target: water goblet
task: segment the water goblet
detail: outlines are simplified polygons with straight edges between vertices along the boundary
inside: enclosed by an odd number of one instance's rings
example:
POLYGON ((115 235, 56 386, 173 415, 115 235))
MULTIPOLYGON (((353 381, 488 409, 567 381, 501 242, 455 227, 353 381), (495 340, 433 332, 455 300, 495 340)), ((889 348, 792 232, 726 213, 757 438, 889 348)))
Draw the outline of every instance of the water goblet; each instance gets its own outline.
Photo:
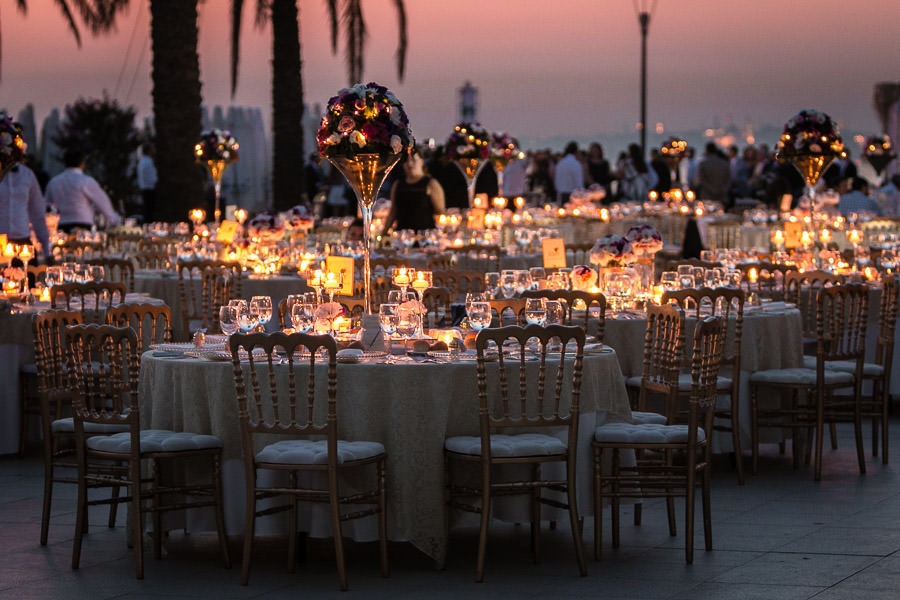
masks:
POLYGON ((484 276, 485 284, 485 292, 490 295, 491 298, 496 298, 500 295, 501 277, 500 272, 486 272, 484 276))
POLYGON ((314 316, 315 308, 315 304, 304 303, 300 302, 292 305, 290 314, 292 326, 302 333, 307 333, 313 328, 315 320, 314 316))
POLYGON ((532 288, 532 279, 530 271, 526 270, 516 270, 515 290, 519 295, 532 288))
POLYGON ((239 329, 237 310, 233 306, 224 305, 219 308, 219 326, 222 332, 228 337, 239 329))
POLYGON ((543 303, 544 309, 546 313, 546 319, 545 323, 549 325, 552 324, 561 324, 563 320, 564 310, 560 301, 558 300, 547 300, 545 299, 543 303))
POLYGON ((524 313, 526 321, 529 324, 543 326, 547 319, 547 312, 544 307, 543 298, 528 298, 525 302, 525 306, 524 313))
POLYGON ((660 284, 664 289, 668 291, 673 291, 679 288, 679 282, 678 273, 675 271, 664 271, 661 275, 660 280, 660 284))
POLYGON ((272 315, 272 301, 270 296, 253 296, 249 304, 250 311, 257 314, 259 323, 264 328, 270 322, 272 315))
POLYGON ((500 286, 502 295, 506 299, 512 298, 516 292, 517 278, 515 270, 505 270, 501 272, 500 281, 500 286))
POLYGON ((417 307, 405 306, 398 306, 396 313, 398 318, 396 331, 400 336, 408 339, 412 337, 418 330, 421 318, 417 307))
POLYGON ((492 314, 489 302, 473 302, 471 305, 468 313, 469 323, 473 330, 479 331, 490 326, 492 314))
POLYGON ((257 314, 248 309, 241 308, 237 319, 240 330, 244 333, 250 333, 258 327, 259 323, 259 318, 257 314))
POLYGON ((382 331, 384 334, 389 349, 391 341, 391 336, 396 333, 399 321, 399 317, 397 313, 398 304, 388 303, 383 303, 379 308, 379 323, 382 331))
POLYGON ((97 282, 104 280, 105 272, 105 268, 101 265, 91 265, 87 267, 89 274, 90 280, 97 282))

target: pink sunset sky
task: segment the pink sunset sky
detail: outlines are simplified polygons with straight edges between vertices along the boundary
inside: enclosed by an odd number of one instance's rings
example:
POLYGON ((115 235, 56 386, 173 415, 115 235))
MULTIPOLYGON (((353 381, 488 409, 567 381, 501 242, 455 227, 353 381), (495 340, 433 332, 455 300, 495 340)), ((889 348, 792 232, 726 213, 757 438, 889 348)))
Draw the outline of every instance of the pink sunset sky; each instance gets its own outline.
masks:
MULTIPOLYGON (((405 81, 398 82, 393 61, 397 40, 397 23, 392 0, 366 0, 362 5, 369 30, 364 78, 388 85, 406 105, 416 137, 444 139, 457 118, 456 91, 467 79, 480 89, 479 120, 488 127, 526 137, 603 135, 631 131, 638 119, 640 35, 632 0, 458 0, 454 1, 408 0, 409 54, 405 81)), ((699 129, 730 119, 737 123, 780 124, 803 107, 827 111, 849 130, 876 133, 879 128, 872 106, 873 85, 880 81, 900 81, 900 3, 896 0, 740 0, 659 0, 650 26, 648 124, 663 123, 668 131, 699 129)), ((61 107, 81 96, 98 97, 106 90, 124 103, 136 105, 141 117, 150 113, 149 1, 133 0, 113 34, 94 38, 85 30, 80 51, 53 1, 30 0, 27 16, 16 11, 14 0, 1 0, 3 58, 0 104, 15 113, 27 102, 33 102, 39 122, 53 106, 61 107)), ((269 116, 271 29, 257 30, 251 23, 256 0, 247 0, 239 86, 233 101, 229 99, 229 0, 208 0, 199 4, 200 54, 204 103, 259 106, 269 116)), ((305 102, 323 103, 347 82, 342 52, 330 54, 325 0, 300 0, 305 102)))

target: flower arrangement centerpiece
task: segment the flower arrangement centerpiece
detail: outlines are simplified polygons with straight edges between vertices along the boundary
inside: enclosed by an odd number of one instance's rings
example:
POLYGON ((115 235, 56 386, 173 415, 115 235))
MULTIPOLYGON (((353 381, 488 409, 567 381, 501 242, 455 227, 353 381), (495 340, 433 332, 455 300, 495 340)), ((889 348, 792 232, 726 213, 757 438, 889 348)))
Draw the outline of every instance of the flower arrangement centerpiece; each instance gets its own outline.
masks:
POLYGON ((277 215, 270 212, 261 212, 253 217, 248 224, 248 233, 252 240, 258 243, 272 243, 280 241, 284 238, 285 228, 285 224, 277 215))
POLYGON ((371 314, 370 226, 377 194, 387 175, 400 159, 415 143, 403 105, 387 88, 376 83, 367 83, 343 89, 329 101, 317 135, 318 150, 321 156, 328 159, 344 176, 355 192, 362 211, 364 224, 364 277, 366 314, 371 314))
POLYGON ((882 172, 892 160, 897 157, 890 139, 886 134, 882 136, 870 136, 866 138, 862 153, 863 156, 875 170, 877 175, 881 177, 882 172))
POLYGON ((637 294, 638 298, 646 299, 652 296, 652 287, 654 280, 654 272, 655 254, 663 248, 663 240, 658 231, 650 225, 643 224, 633 226, 627 231, 624 237, 632 246, 637 257, 633 267, 635 271, 638 287, 637 294))
POLYGON ((597 272, 589 266, 585 265, 575 265, 570 273, 571 285, 573 290, 590 292, 595 286, 597 282, 597 272))
POLYGON ((24 160, 26 147, 22 134, 22 128, 20 124, 16 122, 4 111, 0 111, 0 182, 5 176, 15 165, 24 160))
POLYGON ((221 189, 221 181, 225 171, 229 164, 238 160, 239 156, 239 146, 235 138, 226 130, 213 129, 202 133, 200 139, 195 145, 194 152, 197 162, 206 166, 213 180, 215 189, 215 199, 214 218, 217 226, 221 219, 220 201, 221 189))
POLYGON ((810 193, 818 180, 834 159, 844 154, 844 145, 836 123, 825 113, 815 110, 808 109, 801 111, 787 121, 782 134, 777 144, 777 157, 779 161, 792 163, 803 176, 810 193))
POLYGON ((479 173, 490 157, 491 137, 488 131, 480 123, 464 121, 457 124, 447 140, 446 145, 447 155, 458 167, 466 180, 469 199, 469 206, 473 206, 475 182, 479 173))
POLYGON ((676 137, 670 137, 660 145, 660 152, 664 158, 670 158, 679 160, 685 157, 687 149, 687 144, 686 140, 676 137))
POLYGON ((303 232, 308 232, 314 227, 314 216, 305 205, 296 205, 287 212, 284 217, 284 222, 286 226, 292 230, 303 232))
POLYGON ((608 235, 596 241, 590 252, 590 259, 592 263, 604 267, 623 267, 634 262, 636 258, 633 246, 626 238, 618 235, 608 235))
POLYGON ((524 158, 524 154, 519 148, 519 144, 517 140, 505 132, 495 132, 491 134, 491 142, 489 156, 497 174, 499 194, 503 195, 503 174, 506 167, 512 160, 524 158))

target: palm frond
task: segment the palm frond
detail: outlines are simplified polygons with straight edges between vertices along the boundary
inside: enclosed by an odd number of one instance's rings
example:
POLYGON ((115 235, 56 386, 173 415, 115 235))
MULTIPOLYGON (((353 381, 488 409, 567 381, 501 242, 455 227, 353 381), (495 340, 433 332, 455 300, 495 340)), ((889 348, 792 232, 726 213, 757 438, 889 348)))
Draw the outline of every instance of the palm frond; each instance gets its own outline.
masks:
POLYGON ((67 0, 54 0, 56 4, 60 9, 66 19, 70 29, 75 37, 78 47, 81 48, 81 36, 69 6, 67 0))
POLYGON ((231 51, 230 64, 231 86, 231 97, 234 98, 237 84, 238 68, 240 49, 240 39, 242 20, 243 0, 232 0, 231 11, 232 20, 231 35, 231 51))
POLYGON ((337 53, 338 25, 339 21, 338 16, 337 0, 328 0, 327 5, 329 12, 329 16, 331 39, 331 44, 332 54, 337 53))
POLYGON ((254 22, 256 27, 261 29, 264 28, 268 21, 271 10, 271 0, 257 0, 254 22))
POLYGON ((396 54, 398 79, 402 82, 404 77, 408 42, 407 31, 407 18, 405 9, 404 0, 395 0, 395 4, 398 16, 398 46, 396 54))

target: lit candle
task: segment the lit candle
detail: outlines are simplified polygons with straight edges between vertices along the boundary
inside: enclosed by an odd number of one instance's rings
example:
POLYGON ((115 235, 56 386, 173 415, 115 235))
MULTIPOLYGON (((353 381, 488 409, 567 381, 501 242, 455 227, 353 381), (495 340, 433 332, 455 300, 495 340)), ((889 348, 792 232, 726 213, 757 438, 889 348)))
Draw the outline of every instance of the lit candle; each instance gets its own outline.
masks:
POLYGON ((326 278, 322 286, 327 290, 334 290, 340 288, 341 284, 334 272, 329 272, 326 274, 326 278))
POLYGON ((518 196, 514 199, 514 203, 516 207, 520 209, 521 208, 525 205, 525 201, 524 197, 520 196, 518 196))
POLYGON ((561 207, 557 209, 557 213, 559 217, 564 217, 566 214, 566 209, 561 207))
POLYGON ((823 229, 820 234, 820 238, 823 244, 827 245, 831 241, 832 237, 831 233, 829 229, 823 229))
POLYGON ((507 198, 499 196, 493 198, 492 203, 496 208, 502 209, 506 207, 507 203, 507 198))
POLYGON ((241 225, 245 222, 248 216, 248 211, 243 208, 237 208, 234 212, 234 216, 241 225))
POLYGON ((34 255, 31 252, 31 247, 28 245, 23 245, 21 250, 20 257, 23 263, 27 264, 29 259, 34 255))
POLYGON ((40 291, 39 297, 39 301, 44 302, 50 302, 51 298, 50 293, 50 287, 43 287, 40 291))
POLYGON ((655 190, 651 190, 649 193, 649 200, 654 201, 658 200, 658 194, 655 190))
POLYGON ((756 283, 758 279, 758 273, 757 268, 753 267, 751 268, 750 268, 747 274, 748 278, 751 283, 756 283))
POLYGON ((851 229, 848 233, 848 239, 851 243, 855 245, 861 242, 861 238, 860 231, 857 229, 851 229))
POLYGON ((602 221, 608 221, 610 217, 609 212, 607 208, 602 208, 600 211, 600 216, 602 221))
POLYGON ((416 279, 412 282, 412 286, 415 291, 420 292, 428 288, 428 283, 425 279, 425 273, 420 271, 416 273, 416 279))
POLYGON ((334 319, 333 323, 333 327, 334 331, 338 332, 343 333, 349 332, 351 323, 351 321, 342 316, 339 316, 334 319))
POLYGON ((404 286, 409 285, 409 276, 407 275, 406 268, 400 267, 394 277, 394 283, 399 286, 404 286))
POLYGON ((653 287, 653 302, 656 304, 661 304, 662 298, 664 291, 664 287, 661 285, 657 285, 653 287))
POLYGON ((870 266, 866 266, 864 269, 864 274, 867 280, 870 281, 874 280, 876 277, 876 271, 870 266))

